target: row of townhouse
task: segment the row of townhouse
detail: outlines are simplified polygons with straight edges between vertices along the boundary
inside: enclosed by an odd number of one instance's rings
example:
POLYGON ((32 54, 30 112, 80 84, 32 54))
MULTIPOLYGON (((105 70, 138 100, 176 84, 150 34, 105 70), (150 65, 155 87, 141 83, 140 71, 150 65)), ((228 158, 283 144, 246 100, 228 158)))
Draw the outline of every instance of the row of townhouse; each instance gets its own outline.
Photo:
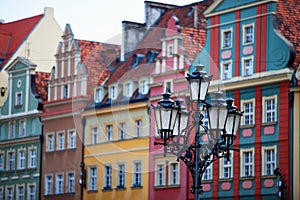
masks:
MULTIPOLYGON (((239 133, 233 146, 241 151, 231 153, 230 159, 222 158, 208 167, 203 177, 203 193, 200 198, 211 199, 219 198, 236 199, 276 199, 279 189, 283 192, 286 199, 299 199, 299 157, 296 152, 299 142, 299 96, 297 67, 299 63, 297 34, 298 6, 295 1, 270 0, 258 1, 254 0, 240 1, 219 0, 215 1, 208 0, 184 6, 177 6, 145 1, 147 11, 151 10, 161 15, 146 16, 146 24, 142 25, 131 22, 122 22, 125 28, 124 37, 132 36, 135 44, 125 39, 120 55, 120 46, 75 39, 69 24, 64 29, 61 42, 56 42, 55 64, 50 73, 35 72, 37 65, 28 58, 18 57, 6 69, 9 75, 8 96, 1 110, 0 127, 0 198, 59 199, 194 199, 191 193, 192 179, 186 166, 177 160, 177 155, 164 154, 164 148, 153 143, 160 140, 157 136, 151 105, 156 105, 164 91, 171 90, 173 99, 180 97, 184 101, 188 95, 185 77, 187 72, 191 72, 198 63, 204 64, 207 73, 213 75, 210 92, 220 88, 230 97, 235 98, 235 104, 244 112, 239 133), (278 188, 278 179, 284 182, 284 188, 278 188), (273 173, 278 167, 281 171, 280 177, 273 173), (143 37, 136 39, 135 36, 142 32, 143 37)), ((183 104, 189 109, 188 103, 183 104)))

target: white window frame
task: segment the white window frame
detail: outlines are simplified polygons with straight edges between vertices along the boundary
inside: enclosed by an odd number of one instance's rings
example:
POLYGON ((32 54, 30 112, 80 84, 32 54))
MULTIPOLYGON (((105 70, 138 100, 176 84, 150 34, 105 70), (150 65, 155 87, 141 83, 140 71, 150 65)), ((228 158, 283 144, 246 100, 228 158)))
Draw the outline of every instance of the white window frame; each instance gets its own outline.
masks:
POLYGON ((72 172, 67 172, 67 193, 74 193, 75 191, 75 174, 72 170, 72 172))
POLYGON ((243 25, 243 45, 253 44, 255 39, 255 25, 256 24, 253 23, 249 24, 243 25), (251 38, 252 36, 252 41, 248 42, 250 41, 247 41, 247 35, 248 33, 246 32, 247 28, 250 28, 248 27, 252 27, 252 31, 251 38))
POLYGON ((221 79, 224 80, 230 80, 232 77, 232 60, 225 60, 227 61, 222 61, 221 64, 221 79), (228 70, 225 70, 225 67, 228 66, 228 70), (228 74, 228 76, 225 75, 228 74))
POLYGON ((220 45, 222 45, 222 49, 227 49, 232 48, 233 38, 233 29, 231 28, 227 28, 229 29, 225 29, 221 30, 221 36, 222 42, 221 40, 222 44, 220 45), (225 37, 225 33, 228 33, 226 32, 230 32, 230 36, 229 41, 230 39, 230 45, 227 45, 226 43, 227 41, 225 37))
POLYGON ((23 119, 19 121, 19 137, 25 137, 26 135, 26 121, 27 120, 23 119))
POLYGON ((161 163, 156 163, 155 178, 156 182, 155 180, 155 185, 159 187, 167 185, 166 184, 166 169, 165 162, 159 162, 161 163))
POLYGON ((111 100, 116 100, 118 96, 118 87, 115 85, 111 85, 109 88, 109 96, 111 100))
POLYGON ((116 178, 117 182, 117 186, 118 190, 120 188, 125 188, 126 172, 126 168, 125 163, 118 163, 117 166, 118 166, 117 171, 117 176, 116 178))
POLYGON ((136 119, 135 121, 136 133, 136 137, 141 137, 142 135, 142 126, 143 122, 142 119, 136 119))
POLYGON ((63 131, 58 131, 57 134, 57 145, 56 143, 57 147, 57 150, 65 150, 65 140, 66 140, 65 136, 65 132, 63 131))
POLYGON ((64 174, 62 173, 58 173, 56 174, 55 189, 55 194, 63 194, 64 192, 64 174))
POLYGON ((164 91, 163 92, 167 91, 168 86, 170 86, 169 90, 171 90, 169 92, 171 93, 173 90, 173 81, 170 79, 166 80, 164 80, 164 91))
POLYGON ((29 157, 28 166, 30 168, 36 168, 37 166, 37 148, 35 147, 31 147, 30 149, 29 147, 28 153, 29 157), (35 152, 35 155, 32 154, 32 152, 35 152))
POLYGON ((205 181, 212 180, 213 176, 213 163, 211 163, 206 169, 203 174, 202 179, 203 180, 205 181))
POLYGON ((141 187, 142 185, 142 162, 140 161, 133 161, 133 166, 132 164, 133 169, 132 172, 133 170, 132 177, 132 187, 141 187))
POLYGON ((16 188, 17 190, 17 195, 16 199, 21 200, 25 200, 25 185, 23 184, 18 185, 20 184, 18 184, 16 188), (21 189, 22 187, 22 191, 21 189))
POLYGON ((149 90, 149 85, 147 84, 149 84, 148 80, 144 79, 142 80, 140 80, 140 89, 139 93, 143 94, 147 94, 149 90))
POLYGON ((22 91, 18 91, 20 92, 16 92, 15 95, 15 106, 22 106, 23 104, 23 96, 22 91))
POLYGON ((47 133, 46 136, 46 146, 47 144, 46 151, 49 152, 53 152, 55 149, 55 136, 53 132, 49 133, 47 133))
POLYGON ((92 127, 91 130, 91 144, 97 144, 98 142, 98 127, 92 127))
POLYGON ((107 141, 112 141, 113 139, 113 125, 111 124, 107 124, 106 127, 106 137, 107 141))
POLYGON ((8 171, 15 170, 16 166, 15 168, 15 150, 11 150, 7 151, 7 169, 8 171), (10 157, 10 154, 12 154, 12 157, 10 157))
POLYGON ((95 93, 94 100, 96 103, 100 103, 102 101, 103 97, 103 89, 101 88, 95 88, 95 93))
POLYGON ((277 146, 275 145, 271 146, 262 146, 261 150, 262 160, 262 176, 272 176, 273 174, 274 169, 276 169, 277 157, 276 159, 277 151, 277 146), (269 150, 273 150, 273 160, 269 161, 265 160, 267 159, 267 151, 271 151, 269 150), (268 169, 268 164, 273 165, 271 168, 272 169, 268 169), (268 172, 269 170, 269 174, 268 172))
POLYGON ((89 166, 89 179, 88 190, 91 191, 97 191, 98 181, 98 170, 97 166, 89 166))
POLYGON ((173 55, 174 50, 174 46, 173 43, 169 43, 168 45, 167 43, 167 57, 172 57, 173 55))
POLYGON ((180 162, 171 162, 169 165, 169 176, 168 185, 179 185, 180 183, 180 172, 179 174, 180 168, 180 162), (178 167, 175 169, 172 167, 174 166, 178 167))
POLYGON ((70 84, 68 83, 66 84, 64 84, 63 87, 63 98, 69 98, 70 96, 70 84))
POLYGON ((103 188, 104 190, 108 190, 112 189, 112 165, 110 164, 105 164, 103 167, 103 188))
POLYGON ((24 148, 20 148, 22 149, 18 149, 18 169, 22 170, 26 168, 26 149, 24 148))
POLYGON ((119 125, 119 138, 120 140, 124 140, 126 137, 126 123, 124 122, 120 122, 119 125))
POLYGON ((242 76, 249 76, 253 75, 254 71, 254 57, 252 56, 248 56, 250 57, 243 57, 242 60, 242 76), (248 61, 251 60, 252 62, 252 66, 249 65, 248 67, 246 64, 247 60, 248 61), (246 73, 247 70, 251 71, 248 73, 246 73))
POLYGON ((131 97, 132 96, 133 88, 133 83, 131 82, 125 82, 124 85, 124 94, 123 95, 127 97, 131 97))
POLYGON ((240 166, 241 166, 240 171, 240 177, 254 177, 255 175, 255 151, 254 146, 253 148, 249 148, 245 149, 241 148, 240 151, 240 163, 241 161, 240 166), (246 163, 244 159, 245 159, 244 154, 247 153, 252 153, 252 162, 246 163), (245 167, 247 166, 251 166, 251 171, 249 176, 249 174, 245 174, 245 167))
POLYGON ((256 107, 255 102, 255 98, 251 98, 253 99, 245 100, 241 100, 241 107, 243 110, 244 111, 242 119, 241 124, 245 126, 250 126, 255 124, 255 111, 256 107), (252 114, 250 111, 248 114, 247 109, 245 109, 245 105, 251 103, 252 105, 252 114), (245 122, 247 121, 245 121, 248 116, 250 119, 252 115, 252 123, 246 124, 245 122))
POLYGON ((11 121, 10 123, 9 121, 9 132, 8 139, 14 139, 16 136, 16 122, 15 121, 11 121))
POLYGON ((52 195, 53 193, 53 175, 51 174, 46 174, 45 177, 45 195, 52 195))
POLYGON ((8 185, 10 186, 6 186, 6 196, 5 194, 6 198, 5 196, 6 200, 13 200, 14 198, 14 185, 8 185))
POLYGON ((277 99, 277 95, 273 95, 271 96, 263 96, 262 99, 262 103, 263 109, 262 107, 263 114, 262 112, 263 117, 262 115, 262 121, 263 119, 262 123, 272 123, 277 121, 277 105, 278 101, 277 99), (274 109, 272 110, 266 110, 268 109, 267 106, 267 101, 271 101, 269 100, 274 100, 274 109), (270 121, 267 120, 268 114, 268 113, 272 113, 271 114, 274 118, 274 120, 270 121))
POLYGON ((76 130, 74 129, 70 130, 68 130, 68 149, 75 149, 76 147, 76 139, 77 135, 76 134, 76 130))
POLYGON ((227 157, 223 157, 220 159, 219 166, 220 173, 219 174, 221 179, 229 179, 233 178, 233 162, 234 164, 233 155, 235 153, 231 152, 230 151, 229 159, 229 161, 227 157), (228 173, 229 175, 227 176, 224 174, 228 173), (229 170, 225 170, 225 168, 227 169, 229 170))
POLYGON ((33 183, 31 183, 27 185, 27 200, 35 200, 36 198, 36 185, 33 183), (32 186, 34 190, 32 191, 31 192, 31 188, 32 186))

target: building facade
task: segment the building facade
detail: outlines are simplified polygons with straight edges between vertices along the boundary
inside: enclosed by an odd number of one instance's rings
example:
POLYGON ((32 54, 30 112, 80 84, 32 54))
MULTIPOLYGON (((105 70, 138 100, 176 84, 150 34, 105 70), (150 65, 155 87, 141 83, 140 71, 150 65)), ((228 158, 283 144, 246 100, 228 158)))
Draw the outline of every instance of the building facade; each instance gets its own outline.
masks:
POLYGON ((8 82, 9 89, 8 96, 1 110, 0 127, 1 138, 0 143, 0 199, 40 199, 40 181, 41 169, 42 133, 43 127, 39 115, 43 110, 43 97, 47 96, 45 88, 42 88, 43 82, 46 83, 50 74, 42 73, 37 74, 35 70, 37 66, 25 58, 17 57, 6 69, 9 77, 8 82))
POLYGON ((97 83, 99 74, 103 71, 103 66, 107 66, 105 62, 109 62, 110 57, 116 58, 119 53, 119 47, 116 45, 105 44, 98 42, 74 39, 73 33, 69 24, 67 23, 62 37, 62 41, 58 43, 57 51, 55 56, 56 60, 56 64, 51 73, 48 86, 48 98, 45 104, 45 110, 41 117, 44 124, 42 164, 43 163, 41 179, 41 199, 82 199, 82 187, 79 182, 81 178, 81 164, 83 160, 82 129, 81 110, 88 104, 90 95, 93 94, 94 87, 97 83))
POLYGON ((217 0, 205 12, 208 22, 208 26, 206 38, 206 45, 194 62, 204 64, 208 73, 213 75, 212 87, 211 91, 221 88, 227 96, 235 99, 235 103, 244 113, 242 120, 239 134, 234 144, 234 148, 239 148, 239 152, 233 151, 231 160, 221 159, 213 163, 207 171, 203 185, 205 191, 201 197, 210 199, 220 197, 243 199, 276 199, 278 190, 276 171, 279 167, 287 185, 285 193, 287 199, 291 199, 291 162, 292 158, 290 146, 291 120, 291 111, 289 95, 289 88, 293 71, 293 66, 295 58, 295 48, 285 37, 285 30, 278 29, 278 24, 285 20, 283 6, 287 6, 285 1, 228 1, 217 0))

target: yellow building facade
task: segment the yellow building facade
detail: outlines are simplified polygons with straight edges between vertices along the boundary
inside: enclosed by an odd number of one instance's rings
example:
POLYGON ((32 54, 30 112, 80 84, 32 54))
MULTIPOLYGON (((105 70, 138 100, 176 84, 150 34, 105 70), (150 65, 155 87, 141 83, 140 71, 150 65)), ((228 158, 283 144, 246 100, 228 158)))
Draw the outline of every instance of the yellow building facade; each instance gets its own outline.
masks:
POLYGON ((86 186, 83 192, 83 199, 106 199, 110 200, 115 199, 148 199, 149 183, 148 177, 149 167, 149 117, 147 112, 148 106, 146 102, 139 102, 126 105, 110 106, 97 109, 88 110, 83 113, 84 121, 84 167, 86 171, 86 186))

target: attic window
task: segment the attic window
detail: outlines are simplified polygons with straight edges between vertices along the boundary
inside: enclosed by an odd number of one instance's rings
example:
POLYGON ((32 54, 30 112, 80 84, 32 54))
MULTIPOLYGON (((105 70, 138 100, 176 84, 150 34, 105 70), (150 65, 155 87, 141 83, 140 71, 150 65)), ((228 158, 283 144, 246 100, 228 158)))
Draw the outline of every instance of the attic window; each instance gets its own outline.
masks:
POLYGON ((96 89, 95 94, 95 102, 98 103, 102 101, 102 90, 103 89, 100 88, 96 89))
POLYGON ((159 53, 160 52, 153 51, 149 51, 147 54, 147 63, 152 63, 159 53))
POLYGON ((173 44, 168 44, 167 49, 167 55, 168 57, 172 57, 173 53, 173 44))
POLYGON ((117 97, 117 88, 115 86, 111 86, 110 91, 110 96, 112 100, 115 100, 117 97))
POLYGON ((194 13, 194 9, 195 11, 194 7, 190 7, 190 10, 188 14, 186 15, 188 16, 192 16, 194 13))
POLYGON ((130 66, 134 67, 138 66, 141 62, 145 56, 144 54, 135 54, 132 59, 132 65, 130 66))

